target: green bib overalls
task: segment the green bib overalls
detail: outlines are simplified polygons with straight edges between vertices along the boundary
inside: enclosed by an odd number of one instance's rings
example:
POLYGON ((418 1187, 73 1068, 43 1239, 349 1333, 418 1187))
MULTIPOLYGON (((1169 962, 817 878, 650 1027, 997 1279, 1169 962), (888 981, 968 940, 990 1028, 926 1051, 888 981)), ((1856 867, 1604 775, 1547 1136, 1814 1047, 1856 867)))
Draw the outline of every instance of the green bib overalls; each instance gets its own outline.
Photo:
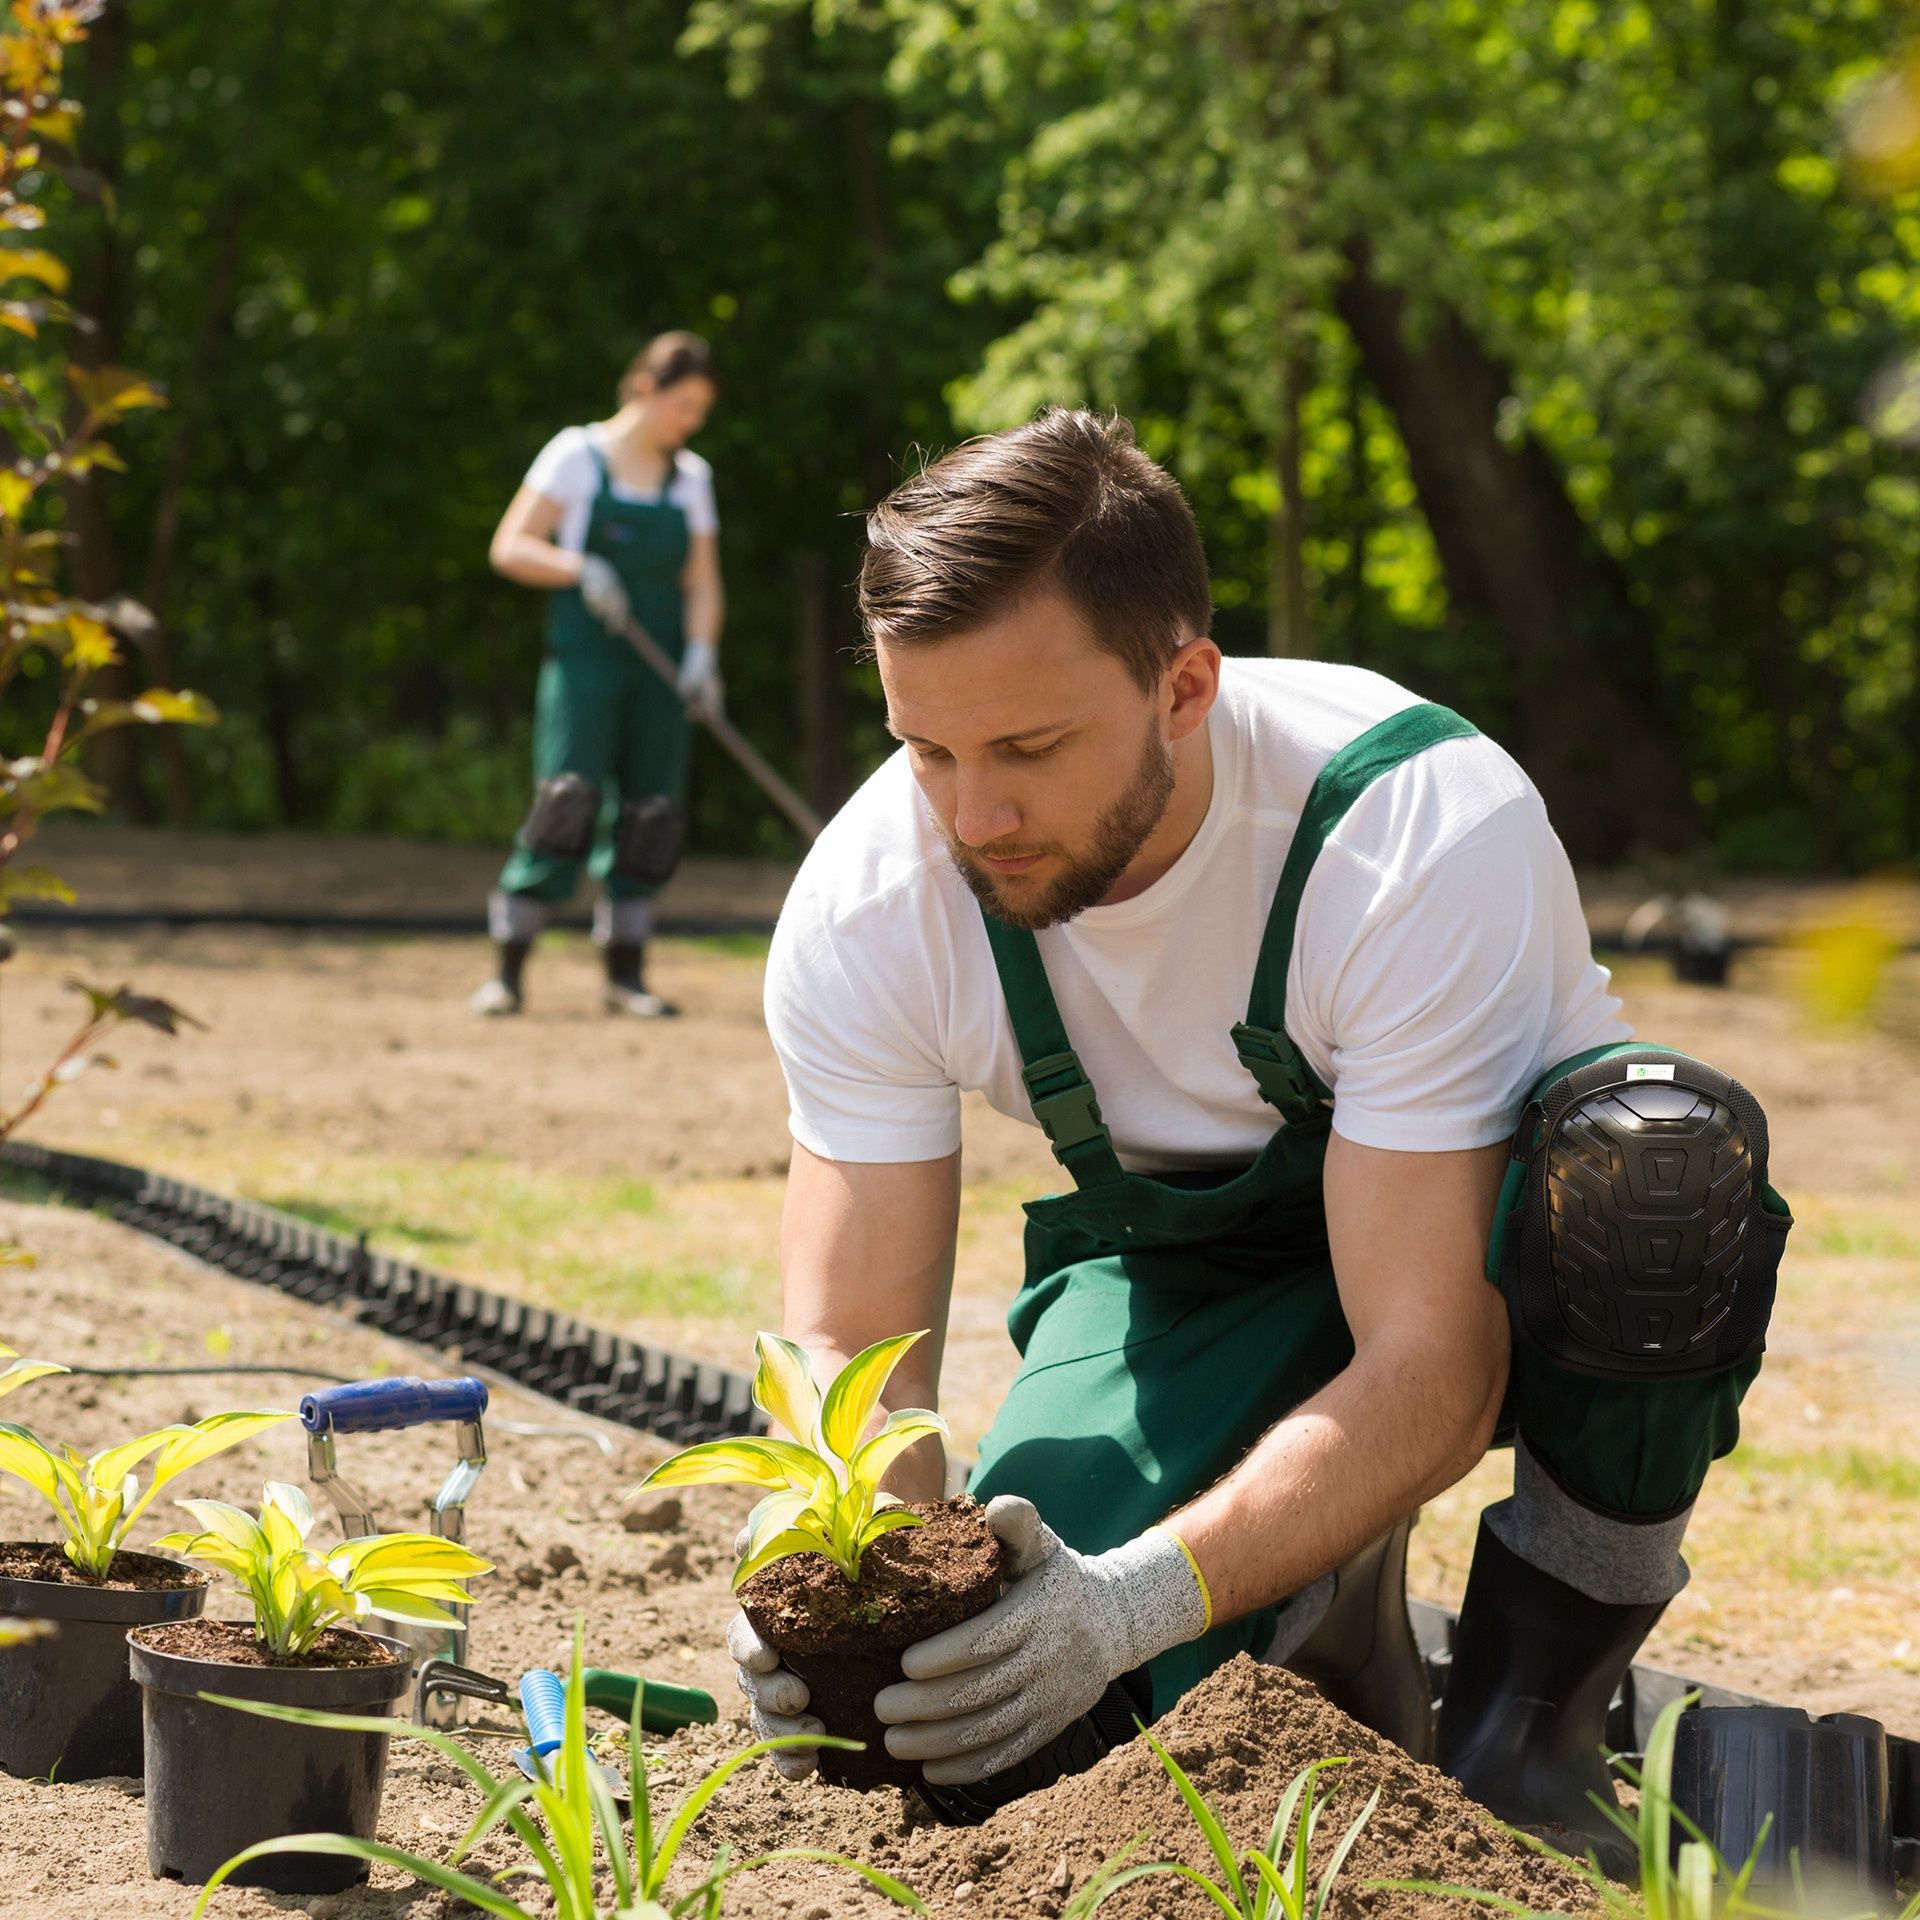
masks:
MULTIPOLYGON (((1322 1183, 1333 1098, 1285 1032, 1285 984, 1304 887, 1323 844, 1371 782, 1433 744, 1477 731, 1458 715, 1429 704, 1390 717, 1332 756, 1311 790, 1272 901, 1244 1021, 1226 1037, 1283 1121, 1253 1164, 1237 1172, 1151 1176, 1124 1171, 1058 1012, 1034 934, 985 919, 1035 1115, 1076 1188, 1027 1205, 1026 1275, 1007 1322, 1023 1364, 980 1450, 972 1492, 1024 1494, 1072 1548, 1098 1553, 1129 1540, 1230 1471, 1264 1432, 1343 1370, 1355 1352, 1330 1266, 1322 1183)), ((1589 1380, 1516 1351, 1501 1437, 1516 1431, 1579 1499, 1625 1517, 1658 1517, 1692 1501, 1708 1467, 1738 1439, 1737 1404, 1759 1363, 1702 1381, 1589 1380)), ((1148 1664, 1156 1715, 1234 1653, 1264 1648, 1275 1620, 1272 1611, 1221 1624, 1148 1664)))
MULTIPOLYGON (((536 700, 534 747, 535 781, 572 771, 597 784, 603 797, 589 870, 613 898, 643 897, 657 890, 612 873, 612 832, 621 801, 651 795, 684 798, 691 724, 680 696, 589 611, 576 587, 551 594, 536 700)), ((684 651, 682 574, 691 542, 685 512, 668 498, 672 473, 656 502, 627 501, 614 495, 605 458, 594 448, 601 481, 590 514, 584 551, 607 559, 621 576, 635 618, 676 662, 684 651)), ((571 896, 577 882, 580 862, 536 854, 517 846, 501 874, 500 889, 559 904, 571 896)))

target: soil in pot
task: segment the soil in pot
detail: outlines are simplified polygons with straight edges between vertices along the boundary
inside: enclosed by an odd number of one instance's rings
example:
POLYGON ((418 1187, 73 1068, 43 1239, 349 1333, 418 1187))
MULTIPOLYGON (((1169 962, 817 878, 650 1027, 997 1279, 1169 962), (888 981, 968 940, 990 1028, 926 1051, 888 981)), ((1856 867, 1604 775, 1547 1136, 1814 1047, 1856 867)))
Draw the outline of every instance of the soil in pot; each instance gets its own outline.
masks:
POLYGON ((919 1763, 895 1760, 885 1749, 884 1726, 871 1710, 876 1693, 902 1678, 898 1657, 907 1646, 978 1614, 999 1597, 1004 1585, 1004 1548, 971 1496, 912 1506, 926 1524, 885 1534, 864 1554, 859 1584, 851 1584, 826 1555, 794 1554, 763 1569, 742 1587, 739 1600, 755 1630, 809 1686, 810 1708, 831 1735, 866 1742, 865 1752, 822 1749, 819 1769, 826 1782, 865 1791, 887 1784, 911 1786, 919 1779, 919 1763))
POLYGON ((65 1782, 112 1776, 140 1776, 143 1750, 140 1694, 129 1674, 126 1636, 130 1627, 198 1617, 204 1605, 209 1578, 200 1571, 165 1557, 123 1551, 115 1555, 103 1580, 89 1580, 54 1545, 0 1542, 0 1614, 48 1621, 54 1633, 0 1651, 0 1769, 17 1777, 65 1782))
MULTIPOLYGON (((375 1835, 390 1736, 291 1725, 198 1699, 206 1693, 344 1713, 385 1716, 410 1688, 413 1654, 402 1642, 338 1629, 323 1636, 309 1655, 296 1659, 276 1658, 259 1645, 250 1624, 202 1620, 141 1630, 128 1636, 132 1675, 144 1693, 148 1863, 154 1875, 200 1885, 223 1863, 256 1842, 292 1833, 331 1832, 371 1838, 375 1835)), ((265 1857, 234 1874, 233 1882, 285 1893, 335 1893, 366 1877, 365 1864, 331 1855, 298 1853, 265 1857)))

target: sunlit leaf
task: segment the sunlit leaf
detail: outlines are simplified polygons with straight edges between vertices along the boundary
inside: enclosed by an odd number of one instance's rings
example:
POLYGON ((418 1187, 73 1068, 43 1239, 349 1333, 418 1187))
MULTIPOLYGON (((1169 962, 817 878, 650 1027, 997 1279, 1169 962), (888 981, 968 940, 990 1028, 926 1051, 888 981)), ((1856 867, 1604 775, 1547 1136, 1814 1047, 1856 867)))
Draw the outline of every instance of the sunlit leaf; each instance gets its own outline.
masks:
POLYGON ((69 269, 57 256, 42 249, 0 248, 0 282, 17 278, 33 278, 56 294, 66 292, 70 277, 69 269))
POLYGON ((925 1335, 923 1330, 877 1342, 849 1361, 827 1390, 821 1416, 821 1433, 827 1448, 842 1460, 850 1460, 885 1389, 886 1384, 903 1354, 925 1335))
POLYGON ((808 1356, 798 1345, 772 1333, 757 1333, 755 1347, 758 1365, 752 1390, 754 1401, 801 1445, 812 1445, 815 1439, 815 1426, 820 1410, 820 1395, 812 1377, 808 1356))

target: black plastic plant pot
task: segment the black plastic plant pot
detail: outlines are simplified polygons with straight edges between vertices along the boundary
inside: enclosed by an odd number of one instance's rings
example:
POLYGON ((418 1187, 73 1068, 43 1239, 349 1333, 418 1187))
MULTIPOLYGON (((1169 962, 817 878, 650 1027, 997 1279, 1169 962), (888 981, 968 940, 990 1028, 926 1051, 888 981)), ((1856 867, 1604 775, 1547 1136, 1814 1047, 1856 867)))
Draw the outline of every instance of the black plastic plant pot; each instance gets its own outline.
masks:
MULTIPOLYGON (((323 1832, 374 1838, 390 1736, 299 1726, 209 1703, 197 1696, 210 1694, 341 1713, 384 1716, 409 1691, 413 1654, 405 1644, 380 1635, 364 1635, 397 1657, 389 1664, 352 1667, 249 1666, 168 1652, 166 1628, 128 1635, 132 1675, 143 1691, 149 1864, 153 1875, 201 1885, 226 1861, 258 1842, 294 1833, 323 1832)), ((290 1853, 266 1857, 236 1871, 230 1883, 292 1894, 337 1893, 367 1877, 365 1862, 319 1853, 290 1853)))
MULTIPOLYGON (((152 1576, 161 1568, 178 1576, 171 1587, 113 1587, 0 1575, 0 1615, 44 1621, 53 1631, 0 1651, 0 1770, 17 1777, 62 1783, 111 1776, 140 1776, 143 1751, 140 1695, 129 1674, 127 1636, 131 1627, 197 1617, 205 1605, 208 1577, 182 1563, 158 1556, 122 1552, 111 1571, 152 1576)), ((0 1551, 20 1552, 18 1543, 5 1543, 0 1551)), ((57 1556, 58 1548, 36 1549, 57 1556)))
MULTIPOLYGON (((1792 1889, 1796 1852, 1805 1881, 1817 1896, 1887 1898, 1893 1890, 1888 1747, 1882 1724, 1865 1716, 1837 1714, 1814 1720, 1799 1708, 1757 1706, 1688 1709, 1678 1722, 1671 1787, 1673 1805, 1692 1819, 1736 1869, 1746 1861, 1771 1814, 1754 1875, 1755 1888, 1792 1889)), ((1675 1849, 1686 1836, 1675 1827, 1675 1849)))

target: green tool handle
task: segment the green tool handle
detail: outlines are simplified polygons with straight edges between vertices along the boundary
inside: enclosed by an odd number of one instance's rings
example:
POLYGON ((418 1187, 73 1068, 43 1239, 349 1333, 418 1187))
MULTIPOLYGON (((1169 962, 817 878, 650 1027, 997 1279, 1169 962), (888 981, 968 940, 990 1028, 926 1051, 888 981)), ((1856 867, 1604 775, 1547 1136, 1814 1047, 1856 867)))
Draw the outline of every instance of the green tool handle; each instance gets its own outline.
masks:
MULTIPOLYGON (((642 1726, 647 1731, 666 1734, 685 1726, 716 1723, 718 1716, 717 1703, 707 1691, 646 1679, 644 1683, 642 1726)), ((620 1672, 588 1668, 583 1674, 585 1706, 610 1712, 630 1721, 635 1692, 643 1683, 642 1678, 620 1672)))

